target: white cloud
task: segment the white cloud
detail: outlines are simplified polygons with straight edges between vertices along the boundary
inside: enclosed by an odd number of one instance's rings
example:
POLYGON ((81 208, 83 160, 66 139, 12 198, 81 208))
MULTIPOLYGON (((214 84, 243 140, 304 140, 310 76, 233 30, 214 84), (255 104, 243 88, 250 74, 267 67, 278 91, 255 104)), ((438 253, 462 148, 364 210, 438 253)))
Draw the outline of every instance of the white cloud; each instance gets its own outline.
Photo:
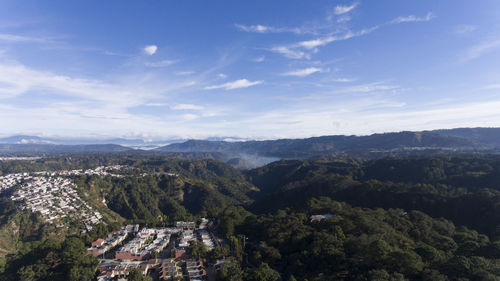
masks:
POLYGON ((259 25, 251 25, 235 24, 235 25, 239 30, 247 32, 258 33, 264 34, 265 33, 289 33, 302 34, 315 33, 315 28, 299 27, 290 28, 288 27, 276 27, 263 25, 257 24, 259 25))
POLYGON ((223 84, 205 87, 206 90, 220 89, 231 90, 235 89, 251 87, 251 86, 258 85, 263 83, 263 81, 250 81, 246 79, 241 79, 232 82, 228 82, 223 84))
POLYGON ((464 62, 478 58, 485 54, 494 50, 500 47, 500 39, 496 39, 494 40, 486 41, 478 44, 469 48, 462 53, 459 58, 460 62, 464 62))
POLYGON ((77 96, 82 98, 109 102, 110 101, 117 102, 116 98, 123 103, 136 103, 138 99, 138 95, 130 90, 123 87, 106 83, 101 81, 77 78, 53 74, 53 73, 34 70, 19 64, 0 64, 0 93, 0 97, 11 97, 25 93, 34 90, 43 90, 50 89, 52 92, 74 97, 77 96))
POLYGON ((149 67, 153 67, 157 68, 166 67, 171 65, 177 62, 173 60, 161 60, 163 61, 151 62, 146 62, 145 65, 149 67))
POLYGON ((403 23, 408 22, 426 22, 431 20, 436 17, 435 16, 432 12, 428 12, 426 16, 424 17, 419 17, 414 15, 406 16, 401 16, 392 20, 390 23, 395 24, 403 23))
POLYGON ((324 71, 320 68, 312 67, 309 68, 301 69, 290 72, 288 72, 281 75, 288 76, 303 77, 308 76, 315 73, 324 71))
POLYGON ((168 104, 164 103, 148 103, 144 104, 144 106, 157 107, 161 107, 168 106, 168 104))
POLYGON ((356 8, 358 4, 357 3, 353 3, 353 4, 349 6, 345 6, 339 5, 335 7, 334 12, 335 15, 341 15, 349 12, 356 8))
POLYGON ((366 93, 384 91, 395 90, 401 88, 399 87, 400 86, 387 84, 383 82, 373 82, 375 83, 370 83, 351 86, 339 89, 333 92, 336 93, 366 93))
POLYGON ((185 114, 181 116, 184 118, 182 119, 189 121, 197 119, 200 116, 193 114, 185 114))
POLYGON ((223 73, 219 73, 217 76, 222 79, 223 79, 227 78, 227 75, 223 73))
POLYGON ((331 36, 330 37, 322 38, 315 39, 306 41, 299 42, 298 45, 307 49, 311 49, 328 44, 334 41, 339 40, 339 38, 331 36))
POLYGON ((305 52, 293 49, 296 47, 278 46, 270 49, 270 51, 281 54, 284 56, 288 58, 295 59, 302 59, 304 58, 309 59, 310 57, 310 55, 305 53, 305 52))
POLYGON ((148 45, 143 48, 143 50, 146 54, 151 55, 155 54, 157 52, 158 48, 156 45, 148 45))
POLYGON ((500 89, 500 84, 490 84, 492 85, 488 85, 482 88, 483 89, 487 90, 500 89))
POLYGON ((195 73, 194 71, 179 71, 174 73, 177 75, 183 76, 187 75, 191 75, 195 73))
POLYGON ((262 56, 258 57, 252 60, 254 62, 259 63, 264 62, 265 58, 265 56, 262 56))
POLYGON ((463 24, 456 26, 453 31, 455 34, 460 35, 464 35, 469 34, 473 32, 477 29, 477 26, 473 25, 463 24))
POLYGON ((246 25, 236 24, 235 26, 239 29, 246 32, 247 32, 266 33, 275 30, 274 28, 268 26, 260 25, 252 25, 248 26, 246 25))
POLYGON ((19 35, 11 34, 0 33, 0 41, 15 42, 46 42, 49 40, 45 38, 33 37, 23 36, 19 35))
POLYGON ((171 107, 172 110, 203 110, 204 108, 205 107, 201 106, 190 104, 178 104, 176 105, 171 107))
POLYGON ((288 58, 295 59, 302 59, 304 58, 309 59, 311 55, 310 54, 300 50, 301 49, 311 50, 314 52, 318 52, 317 48, 323 46, 327 45, 333 42, 338 41, 347 40, 356 37, 362 36, 370 33, 375 30, 379 28, 379 26, 375 26, 370 28, 365 29, 355 32, 349 31, 342 35, 331 36, 304 41, 299 42, 295 44, 288 46, 280 46, 269 49, 274 52, 279 53, 283 55, 288 58))
POLYGON ((347 22, 351 20, 351 17, 347 15, 342 15, 344 16, 339 17, 337 20, 338 23, 342 23, 347 22))
POLYGON ((330 81, 342 83, 347 83, 355 81, 355 79, 345 78, 334 78, 336 79, 333 79, 330 81))

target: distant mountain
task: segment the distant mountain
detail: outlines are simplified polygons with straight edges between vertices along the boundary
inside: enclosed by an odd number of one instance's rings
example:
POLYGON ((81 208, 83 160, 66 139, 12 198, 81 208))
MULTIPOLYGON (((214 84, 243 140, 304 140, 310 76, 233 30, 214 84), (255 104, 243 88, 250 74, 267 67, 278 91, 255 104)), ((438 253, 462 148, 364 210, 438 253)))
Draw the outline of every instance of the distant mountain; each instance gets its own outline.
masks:
POLYGON ((174 153, 192 155, 188 158, 200 158, 196 155, 208 155, 212 158, 227 162, 236 167, 243 169, 258 167, 280 159, 303 159, 323 155, 346 155, 373 158, 388 156, 396 156, 427 154, 440 154, 454 152, 483 152, 500 151, 500 128, 461 128, 454 129, 414 132, 407 131, 394 133, 375 134, 366 136, 347 136, 343 135, 325 136, 300 139, 285 139, 258 141, 227 137, 215 137, 204 140, 187 140, 177 139, 155 140, 116 138, 112 139, 72 138, 50 138, 22 135, 0 138, 0 153, 4 154, 35 153, 73 153, 96 152, 121 152, 134 150, 142 154, 146 149, 152 153, 174 153))
MULTIPOLYGON (((102 144, 113 144, 130 147, 136 149, 150 150, 170 144, 175 143, 179 143, 187 141, 187 139, 177 138, 169 138, 156 140, 139 138, 127 139, 129 138, 76 138, 54 137, 44 137, 24 135, 17 135, 0 138, 0 144, 43 144, 66 145, 79 145, 102 144)), ((248 139, 233 137, 211 137, 206 139, 210 141, 243 141, 248 139)))
POLYGON ((262 141, 228 142, 222 141, 190 140, 183 143, 177 143, 158 148, 154 151, 183 152, 218 152, 233 155, 258 155, 267 157, 288 158, 304 158, 326 154, 344 154, 364 156, 396 153, 401 154, 410 154, 425 151, 463 151, 495 149, 500 147, 500 128, 466 128, 462 129, 440 130, 433 131, 388 133, 365 136, 326 136, 302 139, 285 139, 262 141))
POLYGON ((0 144, 0 154, 21 154, 62 153, 91 153, 100 152, 104 153, 113 152, 121 152, 130 151, 133 149, 113 144, 103 144, 81 145, 66 145, 44 144, 0 144))
POLYGON ((43 137, 23 135, 17 135, 8 137, 0 138, 0 144, 43 144, 66 145, 76 145, 107 144, 112 144, 131 147, 141 149, 152 149, 169 144, 173 143, 187 141, 184 139, 150 140, 142 139, 138 138, 134 139, 118 138, 105 139, 93 138, 67 138, 47 137, 43 137))
POLYGON ((462 137, 487 146, 500 147, 500 128, 459 128, 457 129, 439 130, 435 130, 436 133, 456 137, 462 137))
POLYGON ((2 138, 0 138, 0 143, 5 144, 55 144, 54 140, 48 138, 44 138, 35 136, 19 135, 15 135, 17 136, 13 136, 2 138))

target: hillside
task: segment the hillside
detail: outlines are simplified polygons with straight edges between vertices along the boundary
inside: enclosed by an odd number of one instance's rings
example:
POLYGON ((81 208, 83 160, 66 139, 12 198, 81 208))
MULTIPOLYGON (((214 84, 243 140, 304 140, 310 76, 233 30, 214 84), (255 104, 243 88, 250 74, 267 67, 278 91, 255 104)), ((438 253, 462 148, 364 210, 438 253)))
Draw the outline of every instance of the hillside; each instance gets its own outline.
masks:
POLYGON ((280 161, 246 172, 247 178, 261 190, 255 203, 249 209, 261 213, 301 205, 310 198, 322 196, 349 203, 355 206, 373 208, 399 208, 407 210, 420 210, 434 217, 444 217, 459 225, 464 225, 494 237, 500 234, 500 187, 499 183, 500 158, 492 156, 457 156, 453 157, 429 157, 395 158, 365 161, 330 159, 315 159, 303 161, 280 161))
MULTIPOLYGON (((253 271, 246 268, 250 278, 257 272, 265 271, 268 276, 281 276, 282 280, 313 280, 317 281, 336 280, 431 280, 435 281, 456 280, 498 280, 498 241, 493 242, 487 237, 464 227, 459 227, 447 220, 433 218, 419 211, 406 212, 401 209, 373 209, 359 208, 327 198, 312 198, 299 207, 256 216, 246 214, 244 220, 225 217, 226 223, 235 225, 235 236, 244 235, 248 238, 247 252, 250 265, 261 264, 259 268, 253 271), (311 218, 320 215, 315 222, 311 218), (329 215, 322 218, 322 214, 329 215)), ((222 280, 231 280, 230 276, 237 270, 232 269, 224 274, 222 280)), ((258 280, 276 280, 263 278, 258 280)))

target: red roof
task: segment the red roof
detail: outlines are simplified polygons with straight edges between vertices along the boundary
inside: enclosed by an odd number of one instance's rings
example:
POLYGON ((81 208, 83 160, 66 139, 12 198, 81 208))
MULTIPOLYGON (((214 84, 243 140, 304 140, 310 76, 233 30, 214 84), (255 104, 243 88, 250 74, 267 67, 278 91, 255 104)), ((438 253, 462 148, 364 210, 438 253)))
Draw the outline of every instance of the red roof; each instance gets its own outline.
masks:
POLYGON ((102 245, 104 241, 104 239, 100 238, 96 240, 97 241, 92 242, 91 246, 93 247, 97 247, 102 245))

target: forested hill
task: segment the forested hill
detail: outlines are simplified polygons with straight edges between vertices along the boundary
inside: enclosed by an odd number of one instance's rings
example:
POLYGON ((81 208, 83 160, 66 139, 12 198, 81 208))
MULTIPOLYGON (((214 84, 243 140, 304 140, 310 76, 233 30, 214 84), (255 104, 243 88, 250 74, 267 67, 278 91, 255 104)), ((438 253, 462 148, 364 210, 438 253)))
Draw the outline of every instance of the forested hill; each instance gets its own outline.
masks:
POLYGON ((183 143, 172 144, 157 149, 157 151, 184 152, 221 152, 235 155, 244 154, 283 158, 305 158, 318 155, 329 154, 345 154, 365 156, 376 156, 381 154, 386 155, 390 153, 409 154, 420 152, 426 150, 454 151, 459 150, 469 151, 474 150, 488 150, 500 148, 500 128, 465 128, 460 129, 414 132, 407 132, 376 134, 365 136, 326 136, 302 139, 285 139, 262 141, 230 142, 218 141, 191 140, 183 143))
POLYGON ((492 237, 500 236, 500 157, 492 156, 457 156, 453 157, 425 157, 391 158, 367 161, 359 161, 347 159, 316 159, 303 161, 293 160, 275 162, 266 166, 246 172, 247 179, 260 189, 259 197, 249 209, 255 212, 264 213, 286 208, 302 207, 309 198, 324 196, 339 201, 343 201, 355 206, 373 208, 397 208, 422 211, 433 217, 444 217, 459 225, 467 226, 492 237))

